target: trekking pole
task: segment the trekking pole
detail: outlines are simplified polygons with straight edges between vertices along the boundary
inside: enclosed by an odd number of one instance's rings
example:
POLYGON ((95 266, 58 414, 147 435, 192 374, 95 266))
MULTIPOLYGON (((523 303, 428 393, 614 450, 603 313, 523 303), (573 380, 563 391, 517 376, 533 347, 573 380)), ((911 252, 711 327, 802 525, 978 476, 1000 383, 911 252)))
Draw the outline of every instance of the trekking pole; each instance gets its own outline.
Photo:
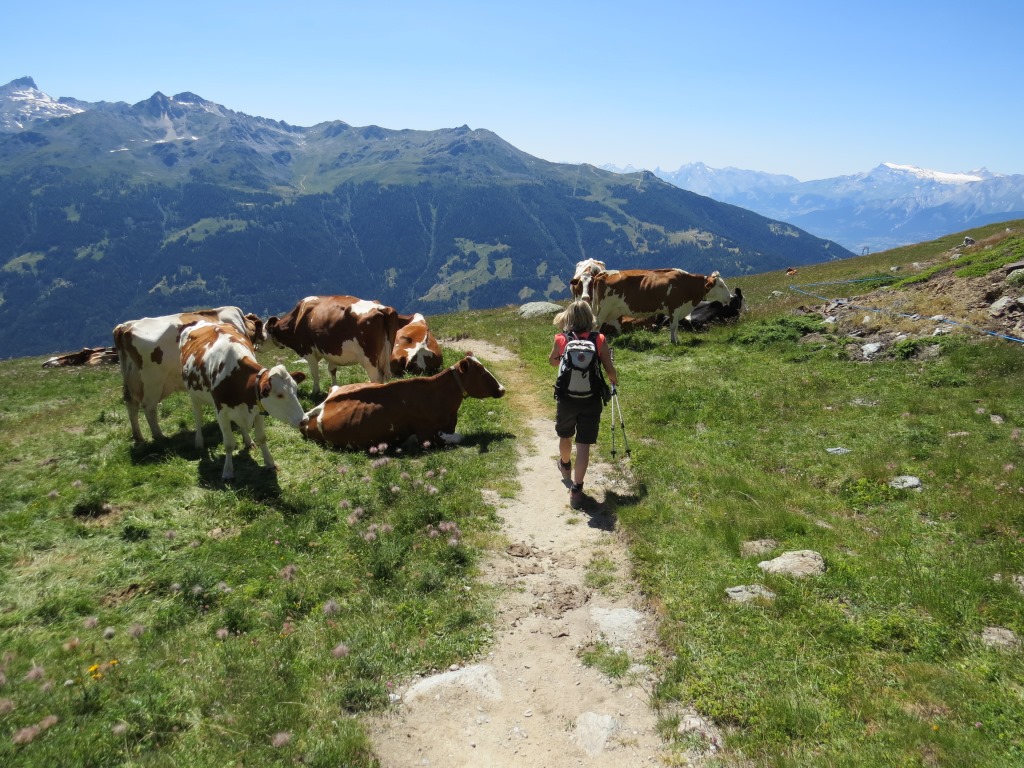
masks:
POLYGON ((615 399, 613 394, 611 402, 610 414, 611 418, 611 455, 613 462, 616 456, 615 433, 615 399))
POLYGON ((613 396, 613 436, 614 434, 614 411, 617 407, 619 416, 619 422, 622 433, 623 441, 625 448, 626 457, 631 459, 631 452, 626 433, 622 411, 617 392, 613 396))

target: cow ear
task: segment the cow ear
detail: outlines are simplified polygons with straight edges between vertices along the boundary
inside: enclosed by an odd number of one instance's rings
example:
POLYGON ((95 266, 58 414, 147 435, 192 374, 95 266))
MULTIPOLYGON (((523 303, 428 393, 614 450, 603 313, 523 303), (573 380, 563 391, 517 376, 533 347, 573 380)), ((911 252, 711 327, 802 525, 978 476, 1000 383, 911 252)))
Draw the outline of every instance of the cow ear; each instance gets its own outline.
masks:
POLYGON ((269 397, 271 393, 271 381, 269 376, 267 376, 265 381, 260 387, 260 399, 264 399, 269 397))
POLYGON ((299 371, 289 372, 296 384, 300 384, 306 380, 306 373, 299 371))

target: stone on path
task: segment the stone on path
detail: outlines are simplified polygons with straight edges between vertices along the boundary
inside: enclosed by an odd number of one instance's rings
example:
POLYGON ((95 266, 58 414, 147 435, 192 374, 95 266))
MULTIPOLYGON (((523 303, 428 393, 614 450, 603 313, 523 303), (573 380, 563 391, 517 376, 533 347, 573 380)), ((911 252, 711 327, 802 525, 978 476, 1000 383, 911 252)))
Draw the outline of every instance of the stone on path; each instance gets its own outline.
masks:
POLYGON ((791 575, 798 578, 814 575, 819 575, 825 572, 825 563, 823 557, 817 552, 810 550, 800 550, 787 552, 772 560, 759 562, 758 567, 767 573, 774 573, 791 575))
POLYGON ((639 628, 641 623, 645 618, 643 614, 631 608, 611 609, 592 607, 591 616, 601 632, 610 643, 616 644, 633 643, 639 635, 639 628))
POLYGON ((478 664, 439 674, 423 679, 411 686, 404 694, 402 699, 405 704, 412 704, 424 698, 438 698, 457 693, 465 693, 489 700, 501 700, 502 694, 501 687, 491 666, 483 664, 478 664))
POLYGON ((576 718, 575 734, 577 743, 584 751, 593 756, 597 755, 603 752, 608 741, 619 729, 619 721, 611 715, 602 715, 592 712, 584 712, 576 718))

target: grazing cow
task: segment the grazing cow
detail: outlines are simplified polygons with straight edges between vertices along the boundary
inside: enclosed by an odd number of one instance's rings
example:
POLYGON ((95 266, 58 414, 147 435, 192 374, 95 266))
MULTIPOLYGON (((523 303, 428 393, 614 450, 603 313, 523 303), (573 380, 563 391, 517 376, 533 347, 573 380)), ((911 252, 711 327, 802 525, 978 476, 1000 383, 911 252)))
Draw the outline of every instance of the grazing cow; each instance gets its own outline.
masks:
POLYGON ((575 269, 574 275, 570 282, 570 290, 574 299, 578 299, 582 297, 586 290, 592 277, 598 273, 606 270, 606 265, 604 262, 588 258, 577 263, 575 269))
POLYGON ((157 416, 157 408, 160 402, 173 393, 184 389, 179 358, 179 337, 182 329, 189 325, 203 321, 229 323, 247 335, 254 345, 258 345, 264 339, 262 322, 255 314, 245 314, 237 307, 227 306, 123 322, 114 328, 113 335, 123 379, 123 398, 128 412, 133 438, 136 442, 143 442, 138 416, 140 405, 149 424, 153 439, 163 439, 157 416))
POLYGON ((590 282, 589 291, 584 290, 584 299, 590 295, 598 328, 607 323, 617 331, 622 329, 620 320, 623 316, 644 317, 660 314, 668 316, 672 344, 677 343, 677 329, 680 322, 701 301, 721 301, 724 305, 732 299, 732 294, 717 271, 708 276, 692 274, 679 269, 605 271, 594 275, 590 282))
POLYGON ((681 322, 687 329, 693 331, 699 330, 715 322, 723 322, 738 317, 745 308, 745 304, 741 289, 737 287, 729 304, 723 304, 718 301, 702 302, 681 322))
POLYGON ((969 236, 965 236, 963 243, 963 246, 971 246, 976 244, 975 239, 969 236))
POLYGON ((265 468, 276 469, 268 447, 264 427, 264 411, 298 429, 305 423, 305 414, 297 395, 297 386, 306 376, 298 372, 291 374, 280 364, 268 370, 257 362, 252 342, 233 325, 226 323, 201 322, 183 328, 180 338, 180 355, 181 375, 190 398, 196 425, 195 447, 204 448, 202 432, 202 411, 204 404, 215 408, 225 448, 225 459, 222 476, 225 481, 233 479, 233 452, 236 446, 231 424, 236 423, 242 433, 246 451, 252 446, 251 431, 262 452, 265 468))
POLYGON ((422 314, 417 313, 412 315, 399 315, 401 326, 396 336, 391 355, 390 369, 393 376, 400 377, 406 373, 431 375, 439 371, 442 364, 442 349, 429 329, 426 320, 422 314))
POLYGON ((307 422, 301 429, 308 439, 335 446, 363 449, 383 443, 398 444, 413 436, 421 442, 439 440, 442 434, 454 433, 460 407, 465 397, 482 398, 503 396, 506 390, 471 352, 455 365, 433 376, 401 379, 384 384, 360 383, 334 388, 324 402, 307 413, 307 422))
POLYGON ((42 368, 50 368, 88 365, 93 366, 104 364, 113 364, 118 362, 118 354, 115 348, 109 347, 90 348, 86 347, 78 352, 52 357, 42 363, 42 368))
POLYGON ((319 363, 320 359, 326 360, 333 385, 337 383, 337 368, 341 365, 359 364, 365 369, 371 381, 379 383, 389 380, 391 355, 399 325, 399 315, 394 309, 374 301, 362 300, 352 296, 311 296, 301 300, 292 310, 282 317, 269 317, 265 325, 267 339, 271 344, 290 349, 304 358, 310 366, 314 395, 320 394, 319 363))

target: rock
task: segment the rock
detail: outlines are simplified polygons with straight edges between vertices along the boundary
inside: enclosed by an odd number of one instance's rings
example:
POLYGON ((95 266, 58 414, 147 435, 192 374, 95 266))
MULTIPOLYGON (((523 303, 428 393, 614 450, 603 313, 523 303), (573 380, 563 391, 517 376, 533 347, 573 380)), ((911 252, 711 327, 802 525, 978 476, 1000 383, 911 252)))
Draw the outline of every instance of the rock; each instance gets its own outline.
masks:
POLYGON ((702 716, 695 709, 687 708, 681 715, 679 724, 676 729, 678 734, 685 736, 691 734, 698 735, 707 747, 701 752, 703 756, 718 750, 722 743, 722 735, 720 730, 715 726, 713 722, 702 716))
POLYGON ((769 538, 764 539, 753 540, 742 543, 740 551, 742 557, 746 557, 756 555, 764 555, 776 548, 780 545, 776 540, 769 538))
POLYGON ((740 603, 745 603, 760 600, 772 601, 776 594, 759 584, 753 584, 751 585, 743 585, 726 588, 726 593, 730 600, 740 603))
POLYGON ((827 452, 833 455, 843 455, 849 453, 851 450, 844 447, 833 447, 827 449, 827 452))
POLYGON ((519 316, 525 318, 532 318, 545 315, 553 315, 563 310, 563 306, 549 302, 532 302, 521 305, 518 311, 519 316))
POLYGON ((814 575, 819 575, 825 571, 825 563, 823 557, 812 549, 787 552, 769 561, 762 561, 757 566, 767 573, 775 573, 791 575, 798 578, 814 575))
POLYGON ((1016 300, 1008 296, 1004 296, 991 304, 989 308, 989 314, 993 317, 999 317, 1009 310, 1016 306, 1016 300))
POLYGON ((889 487, 900 490, 907 489, 922 490, 922 485, 920 479, 914 476, 904 475, 893 478, 893 479, 888 482, 889 487))
POLYGON ((1015 633, 1008 629, 999 627, 985 627, 981 634, 981 639, 984 644, 989 647, 1012 649, 1019 646, 1019 641, 1015 633))
POLYGON ((619 729, 620 725, 617 719, 610 715, 602 715, 591 712, 585 712, 576 717, 575 734, 577 744, 591 756, 595 756, 603 752, 609 738, 613 736, 619 729))
POLYGON ((878 342, 872 342, 862 346, 861 349, 865 359, 870 359, 879 353, 883 349, 884 345, 878 342))
POLYGON ((631 608, 611 609, 591 607, 591 616, 608 642, 615 644, 634 642, 639 634, 638 629, 644 618, 643 614, 631 608))
POLYGON ((478 664, 432 676, 419 681, 406 690, 402 698, 403 702, 408 705, 426 697, 440 697, 460 693, 468 693, 484 699, 496 701, 502 699, 502 691, 492 668, 488 665, 478 664))

